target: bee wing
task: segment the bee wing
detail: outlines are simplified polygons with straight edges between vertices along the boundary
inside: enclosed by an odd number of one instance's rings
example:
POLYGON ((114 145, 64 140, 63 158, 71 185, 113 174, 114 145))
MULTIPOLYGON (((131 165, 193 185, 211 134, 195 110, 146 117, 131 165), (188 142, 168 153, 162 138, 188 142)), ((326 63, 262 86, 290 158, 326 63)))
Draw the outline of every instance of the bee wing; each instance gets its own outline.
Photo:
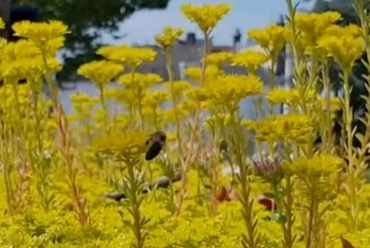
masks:
POLYGON ((145 144, 148 145, 152 142, 153 138, 153 134, 151 134, 147 140, 145 144))

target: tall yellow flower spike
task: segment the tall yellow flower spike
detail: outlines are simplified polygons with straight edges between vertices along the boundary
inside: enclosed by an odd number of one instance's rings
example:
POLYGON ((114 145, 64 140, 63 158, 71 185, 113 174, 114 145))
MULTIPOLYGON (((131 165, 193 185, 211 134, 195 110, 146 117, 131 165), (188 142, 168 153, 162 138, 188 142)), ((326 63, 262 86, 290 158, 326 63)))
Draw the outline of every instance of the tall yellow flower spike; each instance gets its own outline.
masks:
POLYGON ((195 22, 204 34, 209 34, 222 18, 231 10, 231 6, 228 4, 211 5, 207 4, 199 6, 190 4, 181 5, 181 9, 186 18, 193 22, 195 22))

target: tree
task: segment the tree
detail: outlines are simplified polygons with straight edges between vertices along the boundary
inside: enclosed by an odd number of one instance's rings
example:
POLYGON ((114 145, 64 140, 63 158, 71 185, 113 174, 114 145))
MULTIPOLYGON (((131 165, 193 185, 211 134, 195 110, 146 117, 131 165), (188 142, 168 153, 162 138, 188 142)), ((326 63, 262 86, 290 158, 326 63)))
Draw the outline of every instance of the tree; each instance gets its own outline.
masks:
POLYGON ((35 6, 39 8, 43 19, 48 20, 54 19, 62 21, 69 26, 71 33, 66 38, 65 48, 68 53, 64 56, 65 64, 63 71, 60 75, 62 79, 69 79, 70 76, 75 74, 76 68, 84 62, 97 58, 94 51, 102 45, 99 40, 103 31, 111 34, 113 38, 122 38, 117 35, 118 28, 120 23, 125 20, 137 11, 144 10, 164 9, 167 7, 169 0, 77 0, 60 0, 56 1, 44 0, 13 0, 14 4, 19 5, 35 6))

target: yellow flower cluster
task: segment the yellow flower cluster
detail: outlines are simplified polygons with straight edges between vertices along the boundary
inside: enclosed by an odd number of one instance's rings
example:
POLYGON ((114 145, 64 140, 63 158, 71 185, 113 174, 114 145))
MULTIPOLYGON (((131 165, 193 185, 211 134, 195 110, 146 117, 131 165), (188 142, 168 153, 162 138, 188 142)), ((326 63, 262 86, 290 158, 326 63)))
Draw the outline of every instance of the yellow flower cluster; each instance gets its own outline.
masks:
POLYGON ((218 52, 216 53, 212 53, 207 56, 206 59, 207 64, 214 65, 218 67, 220 67, 225 63, 231 62, 230 61, 234 54, 230 52, 218 52))
POLYGON ((206 5, 198 6, 190 4, 181 5, 181 9, 183 13, 188 19, 197 24, 204 34, 209 34, 218 23, 230 10, 231 6, 227 4, 211 5, 206 5))
MULTIPOLYGON (((213 81, 217 76, 221 75, 222 71, 218 66, 212 64, 206 67, 204 78, 204 83, 213 81)), ((197 67, 187 67, 184 71, 184 73, 187 77, 196 82, 200 83, 202 78, 202 72, 201 68, 197 67)))
POLYGON ((42 22, 38 23, 32 23, 29 21, 16 22, 12 27, 15 31, 15 35, 21 37, 26 38, 30 41, 34 43, 37 47, 43 51, 48 50, 48 47, 51 46, 55 48, 59 48, 63 46, 64 40, 64 36, 69 33, 68 28, 65 24, 59 21, 42 22))
POLYGON ((127 65, 133 69, 135 69, 141 64, 145 62, 153 62, 156 57, 156 53, 153 49, 149 48, 145 48, 133 47, 125 45, 114 45, 110 46, 106 46, 98 49, 97 54, 103 56, 107 59, 116 62, 127 65))
POLYGON ((334 97, 329 99, 329 106, 327 106, 327 100, 326 98, 318 98, 317 105, 318 108, 322 111, 328 111, 327 107, 332 111, 336 111, 341 109, 343 106, 342 101, 343 100, 338 97, 334 97))
POLYGON ((189 89, 193 87, 192 86, 188 81, 175 81, 172 83, 168 82, 163 84, 166 89, 174 95, 175 99, 179 99, 184 92, 189 89))
POLYGON ((306 103, 311 103, 317 98, 317 94, 315 90, 308 90, 303 93, 303 95, 301 94, 300 93, 298 89, 288 89, 274 88, 267 93, 266 98, 269 102, 275 105, 282 104, 287 104, 291 106, 295 106, 299 104, 300 103, 302 99, 304 99, 306 103))
POLYGON ((271 58, 276 58, 276 57, 283 47, 286 41, 286 36, 287 32, 286 28, 278 25, 270 25, 263 29, 254 29, 249 31, 248 34, 249 37, 257 42, 268 54, 271 58))
POLYGON ((299 158, 295 159, 292 163, 290 162, 284 162, 283 165, 284 170, 292 174, 300 176, 327 176, 333 173, 338 171, 342 167, 344 163, 343 159, 330 154, 319 154, 315 153, 312 158, 299 158))
POLYGON ((333 57, 336 62, 346 71, 349 71, 353 66, 355 60, 359 59, 363 53, 365 49, 365 43, 363 39, 360 35, 360 28, 353 26, 347 26, 345 27, 333 27, 327 30, 318 41, 318 46, 326 50, 329 56, 333 57), (337 35, 332 35, 335 33, 337 35))
POLYGON ((145 90, 155 85, 156 84, 163 82, 163 80, 159 75, 150 73, 145 74, 139 73, 135 73, 131 74, 125 74, 118 78, 119 83, 125 86, 129 89, 138 88, 142 88, 140 89, 145 90))
POLYGON ((193 90, 188 92, 190 97, 200 102, 205 101, 211 101, 217 105, 219 104, 228 106, 233 108, 239 104, 240 100, 246 97, 253 95, 262 93, 263 88, 263 84, 260 79, 256 76, 252 75, 244 76, 246 75, 220 75, 213 80, 212 84, 207 84, 202 87, 193 90))
POLYGON ((230 115, 226 114, 216 114, 208 117, 207 118, 205 122, 205 126, 209 129, 211 130, 213 129, 227 127, 230 121, 230 115))
POLYGON ((126 133, 116 131, 105 135, 99 136, 94 142, 93 146, 96 151, 115 155, 123 159, 129 159, 135 157, 136 158, 146 150, 145 142, 150 137, 146 134, 138 131, 134 131, 126 133))
POLYGON ((177 29, 170 27, 165 27, 162 32, 162 33, 157 35, 155 38, 156 42, 165 50, 166 50, 173 46, 173 45, 181 36, 184 32, 185 31, 181 29, 177 29))
POLYGON ((312 47, 316 45, 317 40, 322 36, 328 27, 337 21, 341 19, 341 14, 337 12, 329 11, 320 14, 316 13, 308 13, 296 15, 294 20, 295 24, 300 36, 300 39, 303 39, 305 44, 312 47))
POLYGON ((77 72, 81 75, 95 83, 100 88, 112 81, 112 80, 118 76, 124 71, 124 67, 121 65, 110 61, 102 60, 100 61, 94 61, 84 64, 80 66, 77 72))
POLYGON ((27 41, 21 41, 16 43, 9 43, 4 46, 1 53, 0 58, 1 67, 0 72, 0 76, 7 79, 15 82, 20 79, 29 78, 39 78, 48 71, 58 72, 62 67, 55 57, 42 57, 39 51, 33 44, 27 41))
POLYGON ((246 68, 250 73, 256 74, 259 67, 263 65, 270 60, 270 58, 267 54, 260 52, 252 50, 247 50, 237 53, 232 59, 232 65, 235 66, 242 66, 246 68))
POLYGON ((255 129, 256 133, 256 139, 262 142, 268 141, 271 142, 282 141, 289 142, 294 142, 298 144, 305 144, 311 140, 313 133, 313 129, 310 118, 307 116, 299 114, 288 114, 275 117, 266 118, 258 122, 253 125, 249 124, 250 129, 255 129))
POLYGON ((151 109, 155 109, 160 105, 169 100, 170 96, 168 92, 163 90, 159 90, 151 92, 146 93, 146 94, 143 100, 143 106, 150 107, 151 109))
POLYGON ((0 41, 1 45, 0 62, 1 63, 0 76, 8 82, 16 82, 20 79, 32 79, 31 82, 37 82, 38 86, 34 88, 39 90, 39 78, 46 73, 54 73, 60 70, 61 66, 55 56, 57 50, 64 45, 64 35, 68 33, 68 28, 62 22, 54 21, 47 23, 32 23, 25 21, 23 22, 19 22, 13 25, 16 35, 28 39, 26 40, 22 40, 15 43, 7 43, 0 41))
POLYGON ((73 94, 70 98, 72 103, 73 108, 78 114, 72 118, 75 120, 79 120, 82 118, 88 117, 90 116, 93 109, 97 104, 99 102, 99 98, 97 97, 93 97, 87 94, 83 93, 75 93, 77 94, 73 94))

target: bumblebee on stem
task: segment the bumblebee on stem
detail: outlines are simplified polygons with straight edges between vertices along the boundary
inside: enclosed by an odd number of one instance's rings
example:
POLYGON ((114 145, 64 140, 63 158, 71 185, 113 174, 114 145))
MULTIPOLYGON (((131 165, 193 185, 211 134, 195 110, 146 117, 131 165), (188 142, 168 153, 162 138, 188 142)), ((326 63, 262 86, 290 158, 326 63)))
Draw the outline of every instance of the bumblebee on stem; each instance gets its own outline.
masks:
POLYGON ((151 134, 150 138, 146 141, 146 146, 147 144, 148 148, 145 155, 145 159, 148 161, 149 161, 155 158, 160 152, 164 147, 166 144, 166 135, 165 133, 161 131, 158 131, 152 134, 151 134))

